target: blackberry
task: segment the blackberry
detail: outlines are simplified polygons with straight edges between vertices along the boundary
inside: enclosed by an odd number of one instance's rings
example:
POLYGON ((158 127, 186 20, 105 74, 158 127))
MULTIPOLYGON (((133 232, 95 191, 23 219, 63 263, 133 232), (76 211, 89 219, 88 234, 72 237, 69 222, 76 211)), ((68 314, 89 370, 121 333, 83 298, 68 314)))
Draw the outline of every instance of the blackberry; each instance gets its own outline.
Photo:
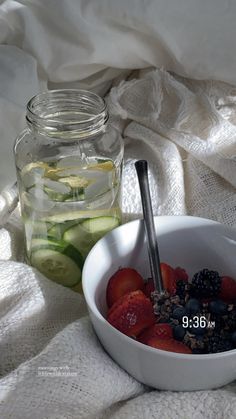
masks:
POLYGON ((205 354, 205 353, 204 349, 200 348, 193 348, 192 351, 193 354, 205 354))
POLYGON ((232 309, 234 310, 228 312, 228 315, 225 321, 225 323, 228 329, 233 332, 236 331, 236 308, 232 309))
POLYGON ((233 333, 231 337, 231 339, 233 343, 234 347, 236 347, 236 331, 234 332, 233 333))
POLYGON ((214 314, 217 315, 223 315, 227 313, 228 307, 228 306, 224 301, 220 300, 214 300, 209 303, 209 311, 214 314))
POLYGON ((213 297, 217 296, 220 290, 221 284, 221 279, 218 272, 216 271, 212 271, 207 269, 203 269, 195 274, 193 277, 191 287, 191 294, 196 297, 201 298, 206 298, 213 297))
POLYGON ((226 304, 226 312, 223 314, 219 314, 213 313, 215 314, 210 313, 210 320, 214 322, 215 322, 214 330, 217 332, 227 333, 231 333, 235 331, 236 331, 236 308, 230 304, 226 304))
POLYGON ((228 339, 225 337, 218 334, 214 334, 214 335, 209 337, 207 345, 207 352, 210 353, 217 353, 227 351, 233 349, 233 342, 228 339))
POLYGON ((214 330, 215 332, 219 332, 224 330, 229 327, 227 327, 225 326, 226 322, 226 316, 217 315, 215 314, 211 314, 210 319, 211 322, 214 322, 214 330))

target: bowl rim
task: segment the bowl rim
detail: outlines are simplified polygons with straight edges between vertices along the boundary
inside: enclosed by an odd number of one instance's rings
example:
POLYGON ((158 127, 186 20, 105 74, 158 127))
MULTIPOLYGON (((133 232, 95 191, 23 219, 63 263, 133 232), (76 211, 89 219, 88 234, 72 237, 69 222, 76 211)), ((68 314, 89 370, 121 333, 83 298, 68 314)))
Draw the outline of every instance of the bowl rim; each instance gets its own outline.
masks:
MULTIPOLYGON (((114 229, 99 240, 93 247, 90 251, 86 258, 83 268, 82 273, 82 286, 84 297, 88 306, 89 310, 93 313, 97 320, 103 323, 115 333, 117 334, 128 343, 132 344, 138 348, 145 350, 151 353, 160 353, 160 354, 170 358, 186 359, 188 360, 192 359, 195 361, 203 359, 205 360, 214 359, 218 359, 223 358, 229 356, 236 355, 236 349, 234 349, 217 353, 203 354, 186 354, 168 351, 155 348, 144 344, 124 334, 110 324, 102 314, 100 313, 94 300, 89 293, 85 284, 85 279, 90 259, 96 251, 97 247, 99 247, 104 238, 110 236, 114 230, 120 230, 125 229, 129 225, 134 224, 138 224, 144 220, 142 219, 135 219, 119 226, 114 229)), ((198 217, 186 215, 174 215, 158 216, 158 215, 153 217, 155 219, 159 219, 161 218, 164 222, 168 222, 168 219, 180 218, 192 219, 199 223, 208 221, 210 225, 215 224, 232 230, 232 227, 228 226, 216 221, 202 217, 198 217)))

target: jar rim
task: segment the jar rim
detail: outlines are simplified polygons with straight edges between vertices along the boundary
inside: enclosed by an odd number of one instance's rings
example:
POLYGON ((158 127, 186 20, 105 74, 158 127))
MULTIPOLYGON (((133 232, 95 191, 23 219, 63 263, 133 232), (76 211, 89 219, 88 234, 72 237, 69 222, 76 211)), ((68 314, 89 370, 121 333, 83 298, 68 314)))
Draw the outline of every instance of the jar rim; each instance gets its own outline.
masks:
POLYGON ((31 98, 27 104, 27 111, 26 118, 27 122, 30 127, 39 131, 44 134, 55 136, 59 133, 65 132, 81 137, 83 133, 86 136, 90 135, 95 132, 102 130, 108 119, 108 112, 105 100, 94 92, 81 89, 58 89, 45 91, 38 94, 31 98))

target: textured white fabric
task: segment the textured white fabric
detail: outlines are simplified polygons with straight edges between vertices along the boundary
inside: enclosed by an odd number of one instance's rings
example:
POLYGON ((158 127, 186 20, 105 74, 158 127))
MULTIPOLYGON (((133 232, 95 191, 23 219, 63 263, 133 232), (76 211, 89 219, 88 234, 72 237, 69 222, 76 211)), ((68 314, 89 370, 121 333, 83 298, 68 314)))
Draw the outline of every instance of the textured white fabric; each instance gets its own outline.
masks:
POLYGON ((190 78, 219 80, 236 84, 236 3, 232 1, 212 0, 71 0, 64 1, 52 0, 0 0, 0 160, 0 191, 8 182, 13 182, 15 177, 12 148, 14 140, 24 125, 24 112, 27 101, 37 92, 46 88, 79 87, 93 89, 103 94, 108 91, 114 78, 125 75, 136 68, 161 67, 190 78))
POLYGON ((20 226, 16 231, 18 216, 13 216, 1 232, 0 239, 0 253, 4 247, 8 249, 8 257, 4 256, 0 262, 0 342, 1 346, 0 357, 0 418, 5 419, 139 419, 235 419, 236 399, 236 387, 235 383, 218 390, 187 393, 155 391, 140 384, 114 363, 110 357, 106 354, 95 335, 88 317, 83 297, 76 293, 46 279, 34 269, 12 259, 22 260, 23 256, 21 251, 16 254, 11 252, 11 243, 19 249, 22 245, 22 233, 20 226))
MULTIPOLYGON (((18 46, 31 54, 38 62, 40 75, 46 75, 52 83, 65 82, 87 79, 97 73, 103 73, 107 68, 124 69, 145 68, 151 66, 163 67, 189 77, 221 80, 236 83, 236 62, 235 29, 236 5, 233 1, 209 0, 202 2, 195 0, 68 0, 66 2, 54 0, 5 0, 0 9, 0 43, 18 46)), ((110 80, 107 75, 103 80, 110 80)))
POLYGON ((236 128, 235 87, 222 83, 193 81, 170 75, 165 70, 141 71, 138 79, 122 82, 118 87, 113 87, 108 97, 108 102, 113 119, 118 128, 123 130, 125 138, 125 162, 123 188, 123 208, 126 219, 136 218, 141 215, 141 205, 136 174, 133 162, 140 157, 148 160, 150 167, 150 180, 154 213, 158 215, 165 214, 189 214, 213 219, 234 226, 236 221, 236 128), (126 120, 125 127, 121 122, 126 120))
MULTIPOLYGON (((51 0, 0 0, 0 189, 15 181, 15 174, 12 150, 14 139, 23 127, 26 101, 35 94, 47 88, 80 87, 93 89, 104 95, 113 86, 107 97, 112 121, 125 135, 125 159, 123 183, 123 209, 126 220, 141 217, 141 205, 133 163, 136 159, 145 158, 149 161, 152 199, 155 214, 190 214, 211 218, 236 227, 236 88, 226 83, 213 81, 194 81, 159 70, 150 69, 132 72, 134 68, 162 67, 191 78, 219 79, 236 84, 235 22, 236 8, 234 2, 185 0, 138 0, 70 0, 66 2, 51 0)), ((7 419, 209 419, 235 419, 236 403, 236 388, 235 383, 215 391, 184 393, 159 392, 144 387, 118 367, 103 350, 91 328, 83 297, 50 281, 22 262, 24 258, 22 230, 17 211, 0 232, 0 419, 7 419)))

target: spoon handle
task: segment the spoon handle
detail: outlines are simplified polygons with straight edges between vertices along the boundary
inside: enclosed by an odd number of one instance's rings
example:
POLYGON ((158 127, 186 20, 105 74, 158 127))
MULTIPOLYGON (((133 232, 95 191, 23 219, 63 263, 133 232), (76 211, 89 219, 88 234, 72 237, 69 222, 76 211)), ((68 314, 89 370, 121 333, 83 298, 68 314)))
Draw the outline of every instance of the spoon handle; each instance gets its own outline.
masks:
POLYGON ((157 291, 160 293, 164 292, 163 282, 162 279, 160 265, 160 260, 158 246, 155 230, 153 216, 149 185, 148 176, 148 165, 146 160, 140 160, 135 163, 135 166, 138 178, 142 202, 144 223, 146 231, 148 244, 148 251, 149 255, 151 272, 154 283, 155 289, 157 291))

